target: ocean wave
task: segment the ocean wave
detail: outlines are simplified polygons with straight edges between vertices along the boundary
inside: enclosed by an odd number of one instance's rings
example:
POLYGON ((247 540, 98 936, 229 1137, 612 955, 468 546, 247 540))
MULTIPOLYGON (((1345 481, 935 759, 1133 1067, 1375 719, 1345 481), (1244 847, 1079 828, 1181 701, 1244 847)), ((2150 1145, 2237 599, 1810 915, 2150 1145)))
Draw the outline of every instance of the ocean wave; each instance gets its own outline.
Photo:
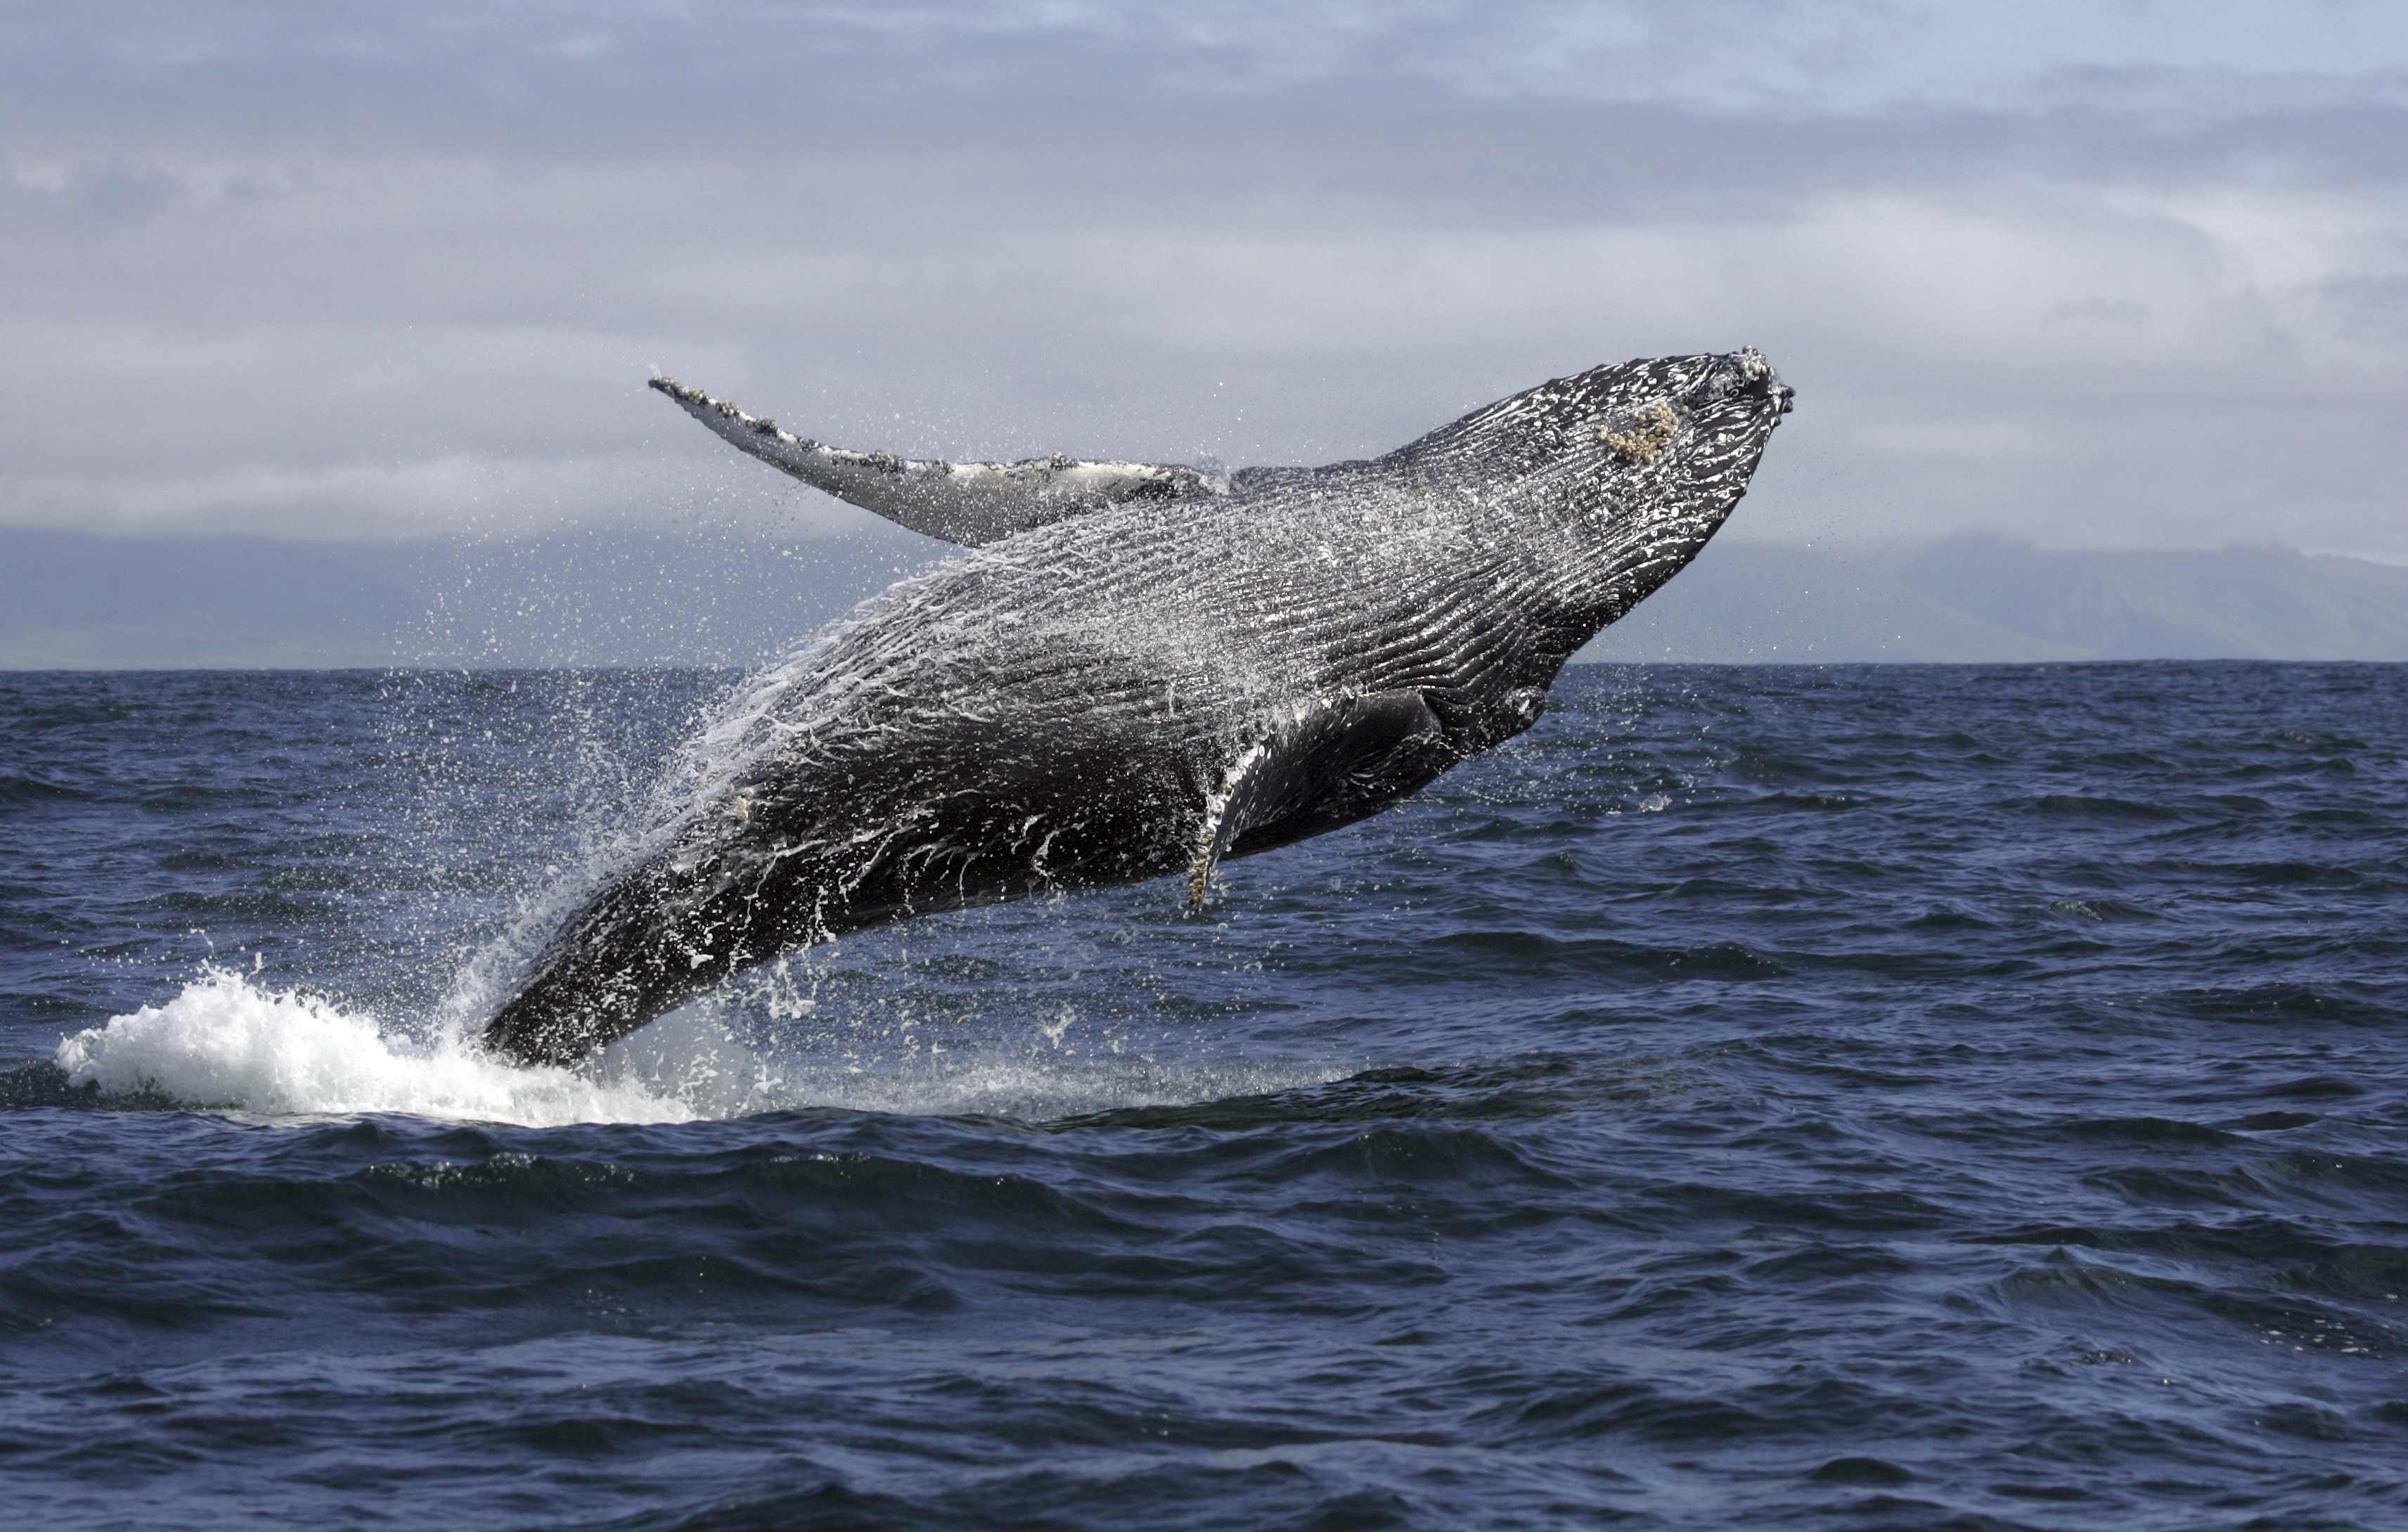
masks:
POLYGON ((14 773, 0 773, 0 806, 7 806, 50 802, 71 802, 87 800, 93 795, 84 790, 25 774, 14 773))

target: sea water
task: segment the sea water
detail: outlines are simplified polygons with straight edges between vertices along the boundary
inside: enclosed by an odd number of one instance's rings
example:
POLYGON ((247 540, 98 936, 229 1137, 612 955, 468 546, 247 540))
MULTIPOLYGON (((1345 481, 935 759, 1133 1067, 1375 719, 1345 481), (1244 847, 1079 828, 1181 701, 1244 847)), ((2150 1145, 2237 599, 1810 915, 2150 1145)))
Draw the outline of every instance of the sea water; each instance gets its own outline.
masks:
POLYGON ((675 792, 673 761, 738 679, 697 672, 113 674, 0 676, 0 1504, 13 1525, 1231 1526, 2390 1527, 2408 1511, 2408 666, 2224 665, 1574 669, 1534 732, 1366 825, 1227 866, 1200 916, 1176 881, 911 923, 789 957, 571 1070, 509 1068, 466 1040, 554 915, 675 792))

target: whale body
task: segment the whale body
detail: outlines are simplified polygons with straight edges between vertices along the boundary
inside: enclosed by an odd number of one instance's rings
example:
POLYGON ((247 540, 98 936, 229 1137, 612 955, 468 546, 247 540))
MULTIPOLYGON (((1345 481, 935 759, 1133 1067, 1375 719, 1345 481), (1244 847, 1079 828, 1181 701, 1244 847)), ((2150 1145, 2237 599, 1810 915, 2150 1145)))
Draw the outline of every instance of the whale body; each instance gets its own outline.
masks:
POLYGON ((652 383, 731 443, 826 492, 968 551, 899 584, 738 696, 715 731, 721 767, 568 915, 484 1032, 488 1048, 520 1062, 571 1064, 746 968, 800 946, 900 918, 1034 895, 1175 876, 1200 906, 1218 864, 1359 822, 1532 725, 1570 656, 1694 558, 1735 507, 1792 394, 1754 349, 1599 366, 1512 394, 1379 459, 1216 475, 1188 466, 1052 457, 1013 464, 954 464, 825 448, 665 378, 652 383))

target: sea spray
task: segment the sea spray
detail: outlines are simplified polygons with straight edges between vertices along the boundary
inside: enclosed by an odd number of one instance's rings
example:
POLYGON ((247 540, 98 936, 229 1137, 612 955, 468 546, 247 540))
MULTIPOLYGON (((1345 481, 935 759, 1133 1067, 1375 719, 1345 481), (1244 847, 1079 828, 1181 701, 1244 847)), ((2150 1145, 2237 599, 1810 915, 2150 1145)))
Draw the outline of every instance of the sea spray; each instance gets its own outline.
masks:
POLYGON ((261 988, 237 972, 209 965, 175 997, 64 1038, 54 1058, 73 1084, 94 1086, 106 1096, 157 1095, 183 1104, 274 1115, 341 1115, 385 1112, 541 1126, 583 1122, 677 1122, 696 1115, 684 1102, 655 1095, 635 1081, 602 1081, 564 1069, 517 1069, 474 1052, 449 1036, 423 1052, 394 1042, 371 1020, 301 992, 261 988))
POLYGON ((515 1067, 486 1054, 452 1029, 425 1044, 397 1038, 374 1019, 305 992, 269 988, 240 973, 211 964, 172 998, 62 1038, 53 1058, 72 1085, 94 1089, 103 1099, 160 1098, 184 1107, 300 1120, 380 1113, 541 1127, 593 1123, 665 1124, 811 1110, 1050 1119, 1127 1107, 1182 1104, 1327 1082, 1348 1072, 1336 1066, 1284 1067, 1265 1061, 1221 1067, 1164 1063, 1109 1042, 1092 1054, 1064 1046, 1065 1015, 1032 1021, 1025 1036, 994 1037, 959 1049, 905 1050, 889 1056, 780 1056, 755 1050, 731 1034, 709 1007, 692 1007, 580 1069, 515 1067))

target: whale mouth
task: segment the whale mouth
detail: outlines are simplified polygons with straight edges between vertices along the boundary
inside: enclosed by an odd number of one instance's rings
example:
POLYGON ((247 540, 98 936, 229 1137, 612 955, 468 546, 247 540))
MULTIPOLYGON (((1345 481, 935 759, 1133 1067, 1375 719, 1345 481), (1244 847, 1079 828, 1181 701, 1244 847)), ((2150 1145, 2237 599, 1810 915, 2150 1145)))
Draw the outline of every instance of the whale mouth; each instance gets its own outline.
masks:
POLYGON ((1795 391, 1784 382, 1761 352, 1750 345, 1729 353, 1709 353, 1680 359, 1681 366, 1669 378, 1659 375, 1642 391, 1612 403, 1582 422, 1581 437, 1598 445, 1609 465, 1624 469, 1644 468, 1671 451, 1694 427, 1712 437, 1739 430, 1762 437, 1794 409, 1795 391))
POLYGON ((1742 395, 1765 398, 1771 403, 1775 419, 1791 413, 1795 407, 1795 390, 1781 381, 1776 371, 1757 348, 1748 344, 1728 359, 1739 377, 1739 391, 1742 395))

